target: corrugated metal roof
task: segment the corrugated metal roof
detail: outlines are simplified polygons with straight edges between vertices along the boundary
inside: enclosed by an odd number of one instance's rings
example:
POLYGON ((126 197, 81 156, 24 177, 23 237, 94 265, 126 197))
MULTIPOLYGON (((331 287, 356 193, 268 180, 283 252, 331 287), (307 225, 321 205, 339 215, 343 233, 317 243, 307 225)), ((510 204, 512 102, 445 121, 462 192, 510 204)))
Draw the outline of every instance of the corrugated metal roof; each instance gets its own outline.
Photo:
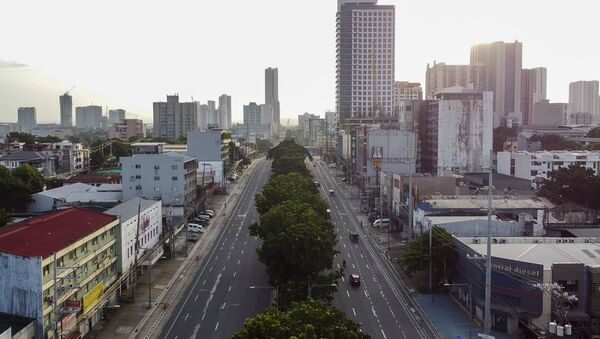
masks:
POLYGON ((0 251, 26 257, 47 257, 54 253, 83 238, 114 221, 117 217, 79 207, 75 207, 49 213, 0 229, 0 251))

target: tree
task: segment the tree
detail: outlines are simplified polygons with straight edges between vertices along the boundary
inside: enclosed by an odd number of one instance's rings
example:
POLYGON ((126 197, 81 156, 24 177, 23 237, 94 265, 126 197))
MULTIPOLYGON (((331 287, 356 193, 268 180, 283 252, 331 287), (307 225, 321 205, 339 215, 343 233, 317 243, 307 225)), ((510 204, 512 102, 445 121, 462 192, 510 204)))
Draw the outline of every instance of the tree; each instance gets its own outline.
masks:
POLYGON ((46 189, 52 189, 56 188, 61 187, 63 186, 64 180, 56 178, 49 178, 47 179, 46 180, 46 189))
POLYGON ((516 128, 511 128, 504 126, 499 126, 493 130, 493 148, 494 152, 503 151, 503 144, 508 138, 517 136, 517 132, 516 128))
POLYGON ((322 302, 314 300, 301 303, 294 303, 289 311, 285 312, 270 308, 252 318, 246 319, 242 328, 239 332, 234 335, 232 339, 288 339, 292 338, 311 339, 313 338, 318 339, 322 338, 333 339, 367 339, 371 336, 360 331, 360 325, 352 320, 347 318, 343 312, 339 310, 328 306, 322 302))
POLYGON ((29 193, 30 194, 36 193, 44 190, 45 183, 45 179, 43 175, 34 167, 30 165, 24 165, 17 168, 12 171, 12 176, 17 178, 26 186, 29 193))
POLYGON ((600 138, 600 127, 594 127, 596 128, 592 128, 587 134, 587 137, 590 138, 600 138))
POLYGON ((7 138, 10 142, 23 142, 27 145, 31 145, 35 143, 35 137, 32 135, 28 133, 16 132, 10 132, 7 138))
MULTIPOLYGON (((453 272, 453 268, 455 261, 455 254, 454 243, 452 237, 447 231, 442 228, 437 227, 433 227, 432 240, 432 248, 431 254, 433 277, 433 281, 441 281, 448 278, 447 272, 453 272)), ((429 231, 425 231, 414 241, 410 243, 406 252, 402 258, 402 264, 407 273, 411 274, 429 267, 430 258, 429 257, 429 231)))
POLYGON ((319 214, 323 216, 327 216, 327 204, 322 198, 317 195, 317 191, 312 180, 297 173, 291 173, 286 175, 280 175, 273 177, 263 188, 262 192, 255 197, 255 203, 258 211, 261 215, 266 213, 273 207, 285 201, 289 200, 298 203, 307 203, 319 214))
POLYGON ((582 148, 578 143, 571 141, 566 140, 562 137, 558 135, 535 135, 530 138, 530 141, 540 141, 542 146, 542 150, 548 150, 546 151, 557 150, 578 150, 582 148))
POLYGON ((312 162, 312 155, 302 146, 298 144, 292 139, 286 139, 280 143, 275 147, 271 148, 268 152, 267 157, 269 159, 276 159, 283 156, 287 156, 291 157, 298 156, 304 158, 308 157, 312 162))
POLYGON ((286 174, 294 172, 298 173, 306 177, 310 177, 312 176, 310 172, 306 166, 304 162, 304 156, 292 155, 290 156, 284 156, 276 158, 272 163, 272 170, 274 175, 279 175, 286 174))
POLYGON ((9 215, 5 209, 0 209, 0 228, 4 227, 5 226, 13 220, 13 218, 9 215))
POLYGON ((567 168, 560 168, 549 173, 548 179, 544 180, 540 189, 540 193, 545 196, 553 202, 558 204, 562 204, 566 201, 571 201, 584 207, 592 209, 600 209, 600 178, 594 174, 594 170, 576 165, 572 165, 567 168))
POLYGON ((0 166, 0 195, 3 199, 0 199, 0 209, 3 209, 9 212, 20 212, 24 211, 31 200, 30 193, 31 195, 31 188, 26 185, 17 177, 13 176, 10 170, 6 167, 0 166))
POLYGON ((273 147, 273 143, 270 140, 266 139, 258 139, 256 142, 257 151, 263 153, 267 153, 269 149, 273 147))

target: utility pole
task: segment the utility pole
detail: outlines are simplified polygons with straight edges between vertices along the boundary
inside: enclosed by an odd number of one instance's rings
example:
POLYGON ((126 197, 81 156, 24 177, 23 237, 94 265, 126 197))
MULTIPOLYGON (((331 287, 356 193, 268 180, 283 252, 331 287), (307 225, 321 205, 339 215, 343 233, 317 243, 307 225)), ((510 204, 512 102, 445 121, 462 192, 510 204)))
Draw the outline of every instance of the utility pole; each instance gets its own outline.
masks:
POLYGON ((492 205, 492 193, 493 187, 492 183, 493 175, 493 150, 490 150, 490 163, 488 185, 488 217, 487 224, 488 228, 487 233, 487 246, 486 269, 485 292, 484 322, 484 330, 485 334, 490 335, 491 333, 491 263, 492 265, 491 256, 491 227, 492 205))
POLYGON ((408 221, 408 230, 407 235, 409 242, 412 238, 411 234, 412 236, 413 214, 412 216, 413 211, 412 186, 412 173, 413 172, 409 173, 409 187, 408 208, 409 206, 408 216, 409 220, 408 221))
POLYGON ((433 225, 430 225, 429 236, 429 290, 431 293, 432 289, 432 245, 432 241, 433 225))

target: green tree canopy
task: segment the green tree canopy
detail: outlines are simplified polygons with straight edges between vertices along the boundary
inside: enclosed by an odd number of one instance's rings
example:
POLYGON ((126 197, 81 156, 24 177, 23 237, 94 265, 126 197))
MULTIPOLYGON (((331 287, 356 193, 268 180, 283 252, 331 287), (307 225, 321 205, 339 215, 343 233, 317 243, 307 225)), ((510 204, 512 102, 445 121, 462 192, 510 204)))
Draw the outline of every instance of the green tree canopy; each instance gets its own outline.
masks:
POLYGON ((24 165, 17 168, 12 171, 12 175, 20 180, 28 189, 29 194, 37 193, 44 190, 45 183, 45 179, 43 175, 34 167, 30 165, 24 165))
POLYGON ((291 173, 286 175, 280 175, 273 177, 264 187, 261 193, 255 196, 255 203, 259 214, 263 214, 276 205, 289 200, 299 203, 308 203, 315 211, 321 215, 326 216, 327 204, 322 198, 317 195, 317 191, 312 180, 297 173, 291 173))
POLYGON ((592 129, 587 133, 587 137, 592 138, 600 138, 600 127, 596 127, 592 129))
MULTIPOLYGON (((433 281, 441 281, 446 278, 449 278, 449 272, 453 272, 454 265, 456 256, 452 237, 447 231, 442 228, 437 227, 433 227, 432 240, 432 254, 431 258, 432 262, 433 277, 433 281), (446 277, 444 272, 448 272, 446 277)), ((425 231, 409 244, 408 248, 401 260, 405 270, 410 274, 428 268, 430 260, 429 255, 429 231, 425 231)))
POLYGON ((292 156, 284 156, 276 158, 272 163, 272 168, 273 174, 278 175, 286 174, 294 172, 298 173, 306 177, 311 177, 310 171, 309 171, 304 162, 304 156, 290 155, 292 156))
POLYGON ((503 144, 508 138, 517 136, 517 128, 511 128, 504 126, 500 126, 495 128, 493 132, 493 150, 496 152, 503 151, 503 144))
POLYGON ((572 165, 567 168, 564 167, 549 173, 549 178, 542 183, 540 193, 548 198, 554 203, 561 204, 567 200, 591 209, 600 209, 600 178, 594 174, 594 171, 581 166, 572 165))
POLYGON ((304 158, 308 157, 312 162, 312 156, 303 146, 298 144, 292 139, 286 139, 277 145, 277 146, 270 149, 267 156, 268 159, 276 159, 284 156, 293 157, 298 156, 304 158))
POLYGON ((266 153, 272 146, 273 148, 273 144, 270 140, 266 139, 258 139, 256 142, 257 151, 262 153, 266 153))
POLYGON ((0 209, 0 228, 4 227, 5 226, 12 221, 13 218, 9 216, 9 215, 5 209, 0 209))
POLYGON ((14 176, 8 168, 0 166, 0 195, 3 199, 0 199, 0 209, 4 209, 9 212, 20 212, 25 211, 27 205, 31 200, 30 194, 32 193, 31 187, 27 185, 18 177, 14 176))
POLYGON ((301 303, 294 303, 289 311, 285 312, 270 308, 254 317, 246 320, 241 330, 232 337, 235 339, 288 339, 292 338, 313 339, 327 338, 328 339, 368 339, 370 336, 360 331, 360 325, 352 320, 347 318, 344 313, 337 309, 329 307, 324 302, 313 300, 301 303))
POLYGON ((540 141, 542 146, 542 150, 548 150, 546 151, 557 150, 578 150, 582 148, 578 143, 571 141, 566 140, 562 137, 558 135, 535 135, 530 138, 530 141, 540 141))

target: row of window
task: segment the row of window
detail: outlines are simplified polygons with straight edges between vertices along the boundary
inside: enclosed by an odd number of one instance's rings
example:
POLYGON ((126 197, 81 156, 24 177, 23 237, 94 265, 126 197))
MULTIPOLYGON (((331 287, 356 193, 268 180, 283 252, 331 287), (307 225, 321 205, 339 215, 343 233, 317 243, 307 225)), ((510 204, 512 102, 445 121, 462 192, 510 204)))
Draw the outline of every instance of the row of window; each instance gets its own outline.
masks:
MULTIPOLYGON (((141 164, 136 164, 135 163, 134 168, 139 169, 141 169, 141 164)), ((178 168, 178 166, 176 165, 172 165, 171 168, 173 170, 177 170, 178 168)), ((158 165, 154 165, 154 169, 157 170, 161 169, 160 168, 160 166, 158 165)))
POLYGON ((360 19, 364 17, 377 17, 377 18, 381 17, 386 18, 384 17, 389 17, 393 16, 391 11, 373 10, 366 10, 362 9, 364 10, 354 10, 352 13, 352 17, 360 19))

